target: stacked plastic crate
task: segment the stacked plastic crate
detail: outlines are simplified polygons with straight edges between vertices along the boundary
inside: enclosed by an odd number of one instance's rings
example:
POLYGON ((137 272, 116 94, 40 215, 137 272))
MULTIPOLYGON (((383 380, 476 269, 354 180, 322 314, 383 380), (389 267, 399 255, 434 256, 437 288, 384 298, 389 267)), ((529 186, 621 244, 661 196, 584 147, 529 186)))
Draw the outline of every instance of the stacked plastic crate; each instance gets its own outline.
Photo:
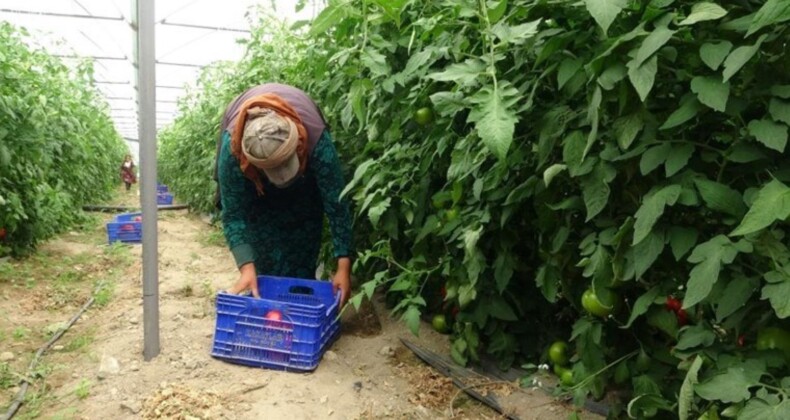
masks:
POLYGON ((173 205, 173 195, 169 191, 168 186, 161 184, 157 184, 157 205, 173 205))

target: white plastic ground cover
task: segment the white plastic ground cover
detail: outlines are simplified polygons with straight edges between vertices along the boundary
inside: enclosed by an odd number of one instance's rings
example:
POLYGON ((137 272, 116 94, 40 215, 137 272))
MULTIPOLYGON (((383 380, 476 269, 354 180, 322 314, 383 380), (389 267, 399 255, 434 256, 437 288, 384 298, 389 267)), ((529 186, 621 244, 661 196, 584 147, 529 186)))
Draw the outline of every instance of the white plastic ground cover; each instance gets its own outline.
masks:
MULTIPOLYGON (((132 0, 1 0, 0 5, 0 19, 25 28, 30 32, 35 43, 55 55, 61 56, 68 62, 90 57, 95 60, 95 83, 110 107, 113 119, 119 132, 128 142, 133 154, 137 159, 137 128, 136 74, 133 64, 133 40, 135 35, 131 23, 132 0)), ((185 85, 195 83, 201 67, 217 61, 241 59, 243 48, 236 40, 247 37, 249 25, 247 15, 257 7, 276 10, 278 16, 291 21, 312 19, 323 6, 323 0, 308 0, 302 12, 296 13, 295 8, 299 0, 256 1, 249 0, 156 0, 156 29, 157 127, 162 128, 173 120, 177 112, 176 102, 184 90, 185 85)))

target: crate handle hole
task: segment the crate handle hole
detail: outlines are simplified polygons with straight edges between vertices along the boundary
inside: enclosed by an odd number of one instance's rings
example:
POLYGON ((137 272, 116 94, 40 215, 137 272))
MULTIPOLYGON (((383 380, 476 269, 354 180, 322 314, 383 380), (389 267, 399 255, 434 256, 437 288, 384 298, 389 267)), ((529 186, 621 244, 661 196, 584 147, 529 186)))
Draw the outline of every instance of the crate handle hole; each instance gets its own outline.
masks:
POLYGON ((314 294, 314 290, 312 288, 305 286, 291 286, 289 289, 289 293, 293 294, 312 295, 314 294))

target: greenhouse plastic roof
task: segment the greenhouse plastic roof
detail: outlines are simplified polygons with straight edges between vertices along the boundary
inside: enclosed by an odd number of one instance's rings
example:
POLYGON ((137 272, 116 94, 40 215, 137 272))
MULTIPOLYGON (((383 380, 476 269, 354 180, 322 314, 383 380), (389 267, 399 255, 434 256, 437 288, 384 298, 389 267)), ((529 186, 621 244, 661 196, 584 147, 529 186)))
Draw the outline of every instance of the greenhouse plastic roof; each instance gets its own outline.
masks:
MULTIPOLYGON (((119 132, 128 141, 133 153, 137 157, 138 128, 136 74, 133 64, 133 43, 135 34, 131 22, 132 0, 3 0, 0 4, 0 19, 28 29, 36 43, 52 54, 62 57, 67 61, 90 56, 95 60, 95 83, 111 108, 111 115, 119 132)), ((292 21, 312 18, 318 13, 321 1, 312 1, 299 13, 295 12, 297 0, 280 0, 265 2, 250 0, 156 0, 155 7, 157 129, 171 122, 177 114, 176 101, 184 91, 184 86, 195 82, 202 67, 216 61, 241 59, 244 47, 236 41, 247 36, 249 25, 246 15, 255 5, 272 10, 276 6, 277 16, 292 21)))

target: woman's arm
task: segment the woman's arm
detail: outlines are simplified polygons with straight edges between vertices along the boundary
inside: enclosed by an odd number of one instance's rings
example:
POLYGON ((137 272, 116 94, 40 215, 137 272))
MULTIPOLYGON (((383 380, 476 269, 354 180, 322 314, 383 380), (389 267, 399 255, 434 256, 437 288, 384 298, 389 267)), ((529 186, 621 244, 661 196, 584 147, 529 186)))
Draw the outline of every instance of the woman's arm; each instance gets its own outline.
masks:
POLYGON ((251 201, 250 193, 246 188, 247 180, 240 169, 239 162, 230 152, 230 134, 224 133, 222 141, 222 145, 218 159, 218 179, 221 196, 223 231, 228 245, 234 257, 236 264, 240 267, 255 260, 254 250, 249 239, 249 232, 247 224, 247 214, 249 210, 251 201))

